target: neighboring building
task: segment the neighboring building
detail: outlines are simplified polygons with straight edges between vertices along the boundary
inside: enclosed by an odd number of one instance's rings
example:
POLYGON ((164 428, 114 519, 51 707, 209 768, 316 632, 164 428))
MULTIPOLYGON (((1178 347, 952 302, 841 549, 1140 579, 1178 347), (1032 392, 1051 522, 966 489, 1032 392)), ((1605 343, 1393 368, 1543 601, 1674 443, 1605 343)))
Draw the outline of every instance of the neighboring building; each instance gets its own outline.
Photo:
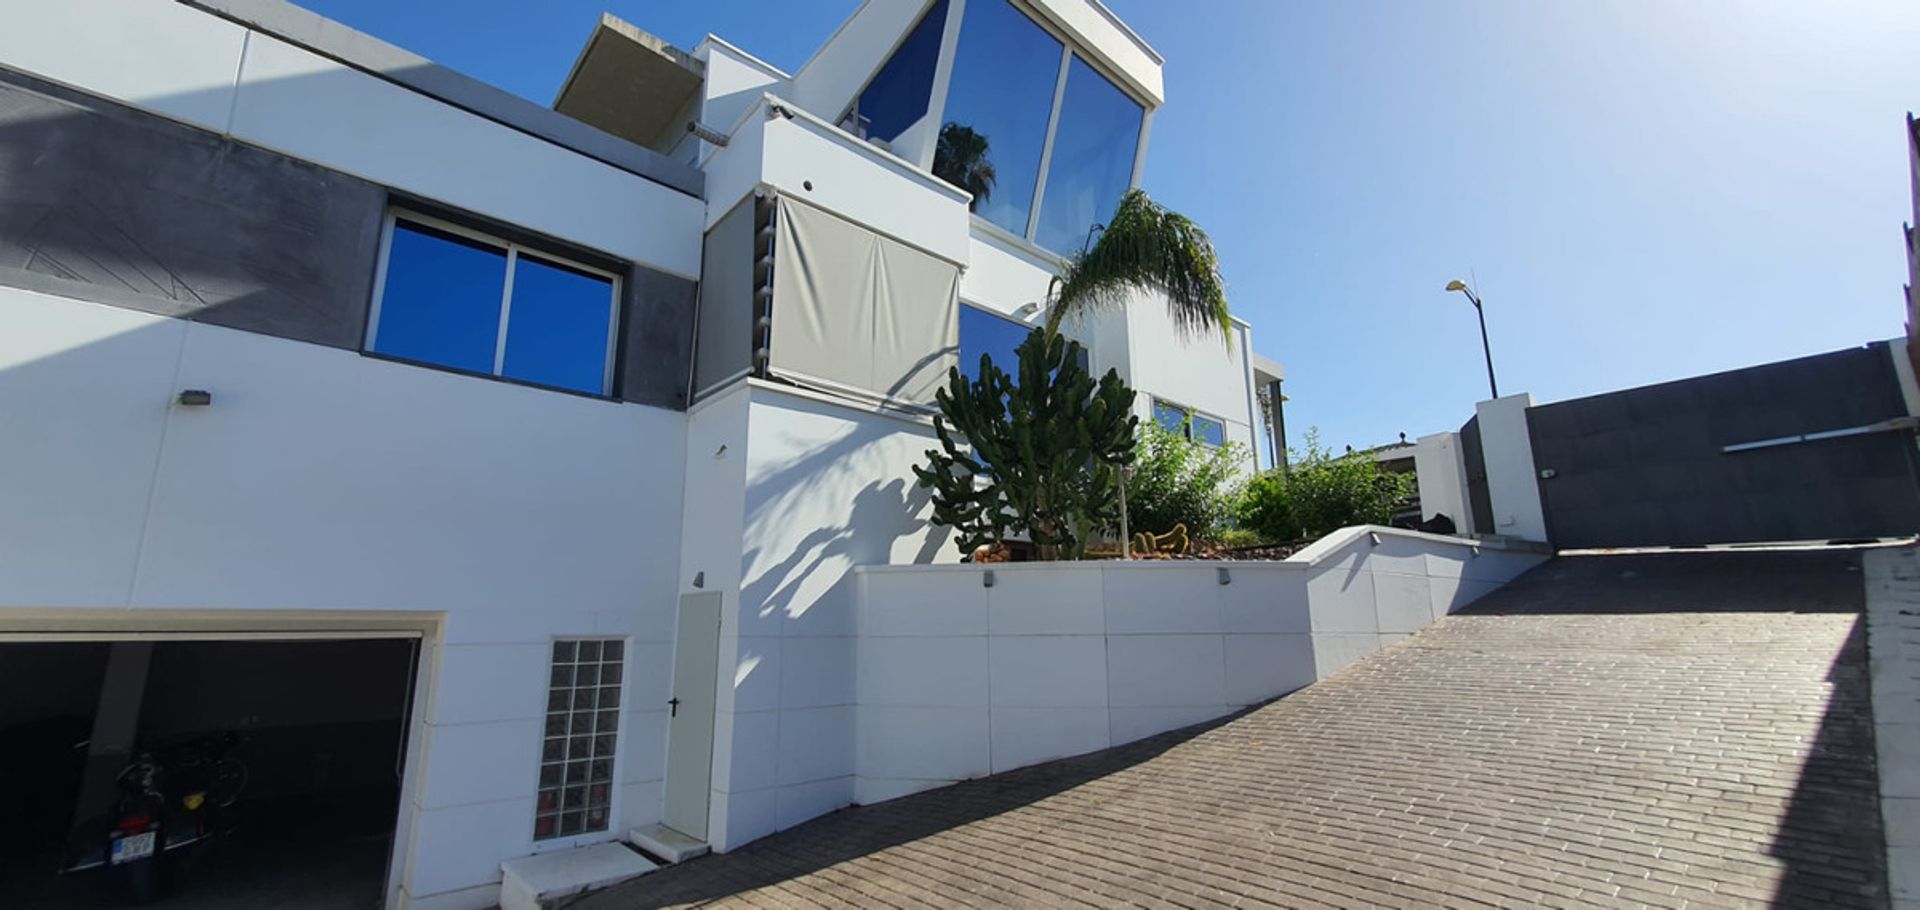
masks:
MULTIPOLYGON (((1162 87, 1161 58, 1096 0, 868 0, 793 74, 714 37, 685 52, 607 16, 549 111, 276 0, 10 2, 0 35, 0 561, 0 733, 79 723, 78 737, 34 740, 51 761, 80 738, 91 742, 75 794, 42 811, 56 839, 112 803, 111 778, 136 740, 245 727, 258 796, 369 802, 394 821, 382 893, 390 906, 485 907, 499 901, 502 860, 619 838, 661 822, 724 851, 840 807, 912 791, 924 781, 855 782, 853 566, 958 559, 909 469, 934 445, 928 406, 950 367, 1010 358, 1061 265, 1139 176, 1162 87)), ((1230 338, 1180 342, 1158 300, 1068 328, 1139 391, 1142 420, 1179 410, 1212 441, 1253 445, 1261 420, 1254 383, 1281 379, 1238 320, 1230 338)))
POLYGON ((1920 336, 1916 336, 1915 326, 1920 324, 1920 124, 1910 112, 1906 118, 1906 134, 1909 145, 1914 220, 1904 227, 1903 234, 1909 260, 1909 280, 1904 289, 1906 297, 1906 322, 1909 362, 1916 374, 1920 373, 1920 336))

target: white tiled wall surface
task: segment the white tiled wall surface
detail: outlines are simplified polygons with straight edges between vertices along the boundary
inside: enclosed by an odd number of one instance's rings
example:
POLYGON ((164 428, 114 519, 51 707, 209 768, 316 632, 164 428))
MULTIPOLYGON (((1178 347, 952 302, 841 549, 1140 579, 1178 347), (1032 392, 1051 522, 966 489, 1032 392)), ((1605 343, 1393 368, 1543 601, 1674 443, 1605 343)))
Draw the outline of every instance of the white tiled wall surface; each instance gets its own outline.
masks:
POLYGON ((1542 555, 1483 547, 1455 539, 1363 527, 1342 532, 1286 563, 1106 563, 876 568, 859 570, 854 800, 868 804, 961 780, 1109 747, 1215 718, 1308 685, 1456 610, 1541 561, 1542 555))

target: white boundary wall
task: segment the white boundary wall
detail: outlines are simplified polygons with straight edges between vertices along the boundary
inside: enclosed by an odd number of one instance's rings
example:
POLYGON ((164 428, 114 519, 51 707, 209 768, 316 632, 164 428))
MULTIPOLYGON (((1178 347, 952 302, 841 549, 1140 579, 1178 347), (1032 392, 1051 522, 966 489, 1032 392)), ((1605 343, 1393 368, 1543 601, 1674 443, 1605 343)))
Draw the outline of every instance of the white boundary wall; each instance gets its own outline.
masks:
POLYGON ((1378 527, 1353 527, 1337 532, 1284 562, 1149 561, 866 567, 857 570, 855 802, 870 803, 1048 760, 1099 750, 1225 715, 1311 684, 1485 595, 1547 558, 1539 548, 1472 541, 1378 527))

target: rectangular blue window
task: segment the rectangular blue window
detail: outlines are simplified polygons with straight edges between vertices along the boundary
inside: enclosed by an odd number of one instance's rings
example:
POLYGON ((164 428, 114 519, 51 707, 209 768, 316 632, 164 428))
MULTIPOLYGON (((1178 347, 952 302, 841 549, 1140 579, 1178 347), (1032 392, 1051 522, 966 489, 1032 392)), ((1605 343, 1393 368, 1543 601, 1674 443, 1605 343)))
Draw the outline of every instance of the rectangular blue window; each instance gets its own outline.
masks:
POLYGON ((978 379, 982 355, 987 356, 993 365, 1017 380, 1018 364, 1016 350, 1029 336, 1034 327, 1002 317, 974 307, 962 305, 959 309, 959 371, 970 380, 978 379))
POLYGON ((457 235, 406 222, 397 222, 392 232, 373 351, 390 356, 477 372, 493 372, 507 263, 507 249, 487 246, 457 235))
POLYGON ((1187 416, 1186 409, 1156 399, 1154 406, 1154 417, 1157 423, 1163 428, 1184 435, 1187 416))
POLYGON ((1226 445, 1224 422, 1186 407, 1155 398, 1153 404, 1153 415, 1156 422, 1165 429, 1202 444, 1217 447, 1226 445))
POLYGON ((1224 426, 1220 421, 1195 413, 1191 423, 1191 438, 1206 445, 1217 447, 1225 445, 1224 426))
POLYGON ((609 384, 611 346, 618 295, 615 277, 458 227, 409 217, 395 217, 390 231, 384 273, 369 335, 369 351, 397 358, 590 394, 605 394, 609 384))
POLYGON ((602 392, 611 327, 612 280, 522 254, 515 264, 503 375, 529 382, 594 394, 602 392))

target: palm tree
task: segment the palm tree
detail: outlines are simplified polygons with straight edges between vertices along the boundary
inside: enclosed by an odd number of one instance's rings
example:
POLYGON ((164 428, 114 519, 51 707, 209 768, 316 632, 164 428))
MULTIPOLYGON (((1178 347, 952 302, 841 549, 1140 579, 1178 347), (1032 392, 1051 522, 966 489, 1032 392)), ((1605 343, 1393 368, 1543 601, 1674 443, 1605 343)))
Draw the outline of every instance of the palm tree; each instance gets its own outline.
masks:
MULTIPOLYGON (((1124 306, 1133 292, 1156 292, 1164 297, 1177 332, 1184 338, 1215 331, 1231 344, 1229 311, 1216 252, 1207 234, 1191 220, 1152 201, 1143 190, 1128 190, 1107 225, 1089 228, 1100 237, 1069 260, 1061 274, 1051 281, 1045 332, 1056 338, 1065 316, 1124 306)), ((1125 490, 1127 471, 1122 466, 1118 476, 1119 533, 1123 559, 1133 558, 1125 490)))
POLYGON ((1068 261, 1061 274, 1050 283, 1046 331, 1057 336, 1064 317, 1125 305, 1132 292, 1153 292, 1164 296, 1177 331, 1185 338, 1218 331, 1223 338, 1230 338, 1229 310, 1217 255, 1207 234, 1191 220, 1152 201, 1143 190, 1130 189, 1105 227, 1094 226, 1099 238, 1068 261))
POLYGON ((993 192, 997 175, 989 156, 990 145, 988 138, 966 125, 949 122, 944 124, 938 137, 933 173, 953 185, 973 195, 969 210, 976 210, 993 192))

